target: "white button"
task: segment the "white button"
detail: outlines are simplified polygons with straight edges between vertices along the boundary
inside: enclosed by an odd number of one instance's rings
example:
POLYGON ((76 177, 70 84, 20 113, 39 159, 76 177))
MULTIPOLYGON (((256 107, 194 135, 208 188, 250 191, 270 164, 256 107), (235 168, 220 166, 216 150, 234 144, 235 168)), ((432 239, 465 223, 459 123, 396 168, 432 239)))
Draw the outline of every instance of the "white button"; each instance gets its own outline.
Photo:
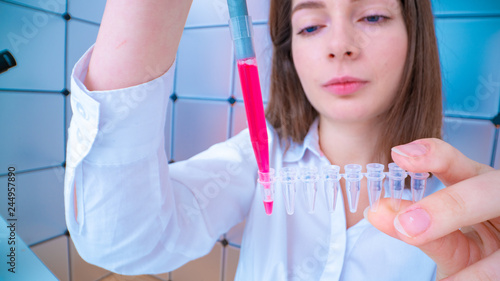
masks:
POLYGON ((78 113, 85 119, 88 120, 88 116, 82 105, 78 102, 77 101, 76 105, 78 113))
POLYGON ((83 140, 83 136, 79 128, 77 131, 77 139, 80 144, 83 140))

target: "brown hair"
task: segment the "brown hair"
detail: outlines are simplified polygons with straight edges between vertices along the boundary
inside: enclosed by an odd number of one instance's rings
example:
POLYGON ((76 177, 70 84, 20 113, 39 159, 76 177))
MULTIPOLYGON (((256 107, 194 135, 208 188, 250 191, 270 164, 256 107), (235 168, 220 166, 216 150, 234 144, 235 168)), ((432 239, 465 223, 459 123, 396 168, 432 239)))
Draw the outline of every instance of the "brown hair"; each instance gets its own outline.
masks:
MULTIPOLYGON (((382 132, 384 137, 379 139, 377 146, 380 160, 390 160, 390 149, 394 146, 410 142, 420 138, 441 137, 442 114, 441 77, 438 51, 434 28, 433 16, 430 0, 400 0, 402 13, 408 34, 408 50, 403 74, 398 91, 402 93, 396 97, 386 114, 382 132)), ((269 23, 271 39, 273 44, 273 58, 271 78, 270 98, 266 110, 266 118, 275 129, 287 150, 291 142, 302 143, 312 123, 319 114, 307 99, 294 66, 291 47, 292 41, 291 13, 292 7, 292 0, 271 0, 269 23)))

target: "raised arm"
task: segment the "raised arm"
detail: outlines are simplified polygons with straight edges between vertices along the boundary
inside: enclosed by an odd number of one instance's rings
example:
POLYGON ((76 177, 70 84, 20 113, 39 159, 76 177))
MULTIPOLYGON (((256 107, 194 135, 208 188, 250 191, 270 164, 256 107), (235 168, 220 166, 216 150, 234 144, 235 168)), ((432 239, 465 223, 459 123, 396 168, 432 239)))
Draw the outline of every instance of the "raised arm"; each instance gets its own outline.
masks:
POLYGON ((193 0, 108 0, 95 46, 90 62, 88 73, 84 82, 85 86, 90 90, 109 90, 137 85, 151 80, 166 72, 173 63, 191 4, 193 0))

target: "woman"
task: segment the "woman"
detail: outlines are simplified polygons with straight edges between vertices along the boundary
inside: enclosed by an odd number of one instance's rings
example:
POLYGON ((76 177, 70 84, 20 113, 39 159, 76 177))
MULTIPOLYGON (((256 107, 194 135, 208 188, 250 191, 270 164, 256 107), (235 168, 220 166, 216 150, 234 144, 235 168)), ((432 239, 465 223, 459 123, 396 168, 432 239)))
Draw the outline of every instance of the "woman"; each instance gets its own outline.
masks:
POLYGON ((108 269, 126 274, 156 273, 169 271, 208 252, 220 235, 242 220, 246 222, 236 280, 433 280, 437 272, 439 278, 479 270, 485 274, 492 274, 498 246, 498 207, 472 198, 455 201, 451 199, 466 197, 463 188, 486 182, 478 193, 498 194, 498 172, 468 159, 442 141, 422 138, 439 137, 441 111, 438 61, 429 2, 420 0, 377 0, 271 1, 270 28, 274 46, 274 55, 271 98, 267 111, 270 128, 270 158, 272 167, 339 165, 354 163, 364 165, 371 162, 389 163, 389 150, 396 145, 392 158, 405 169, 417 172, 430 171, 452 188, 440 191, 412 206, 407 202, 398 214, 394 214, 383 199, 378 213, 366 212, 366 216, 380 230, 403 241, 389 237, 369 224, 362 212, 368 205, 367 194, 361 194, 358 212, 348 213, 345 194, 333 214, 328 213, 325 203, 319 199, 315 215, 307 214, 305 204, 298 200, 295 215, 287 216, 282 205, 276 204, 272 217, 265 215, 260 196, 255 190, 257 167, 253 157, 247 131, 186 161, 167 165, 163 147, 163 123, 167 101, 172 84, 175 55, 191 1, 129 0, 109 0, 95 47, 75 66, 72 90, 73 117, 68 147, 66 190, 67 223, 74 243, 83 258, 108 269), (482 222, 472 233, 481 235, 482 240, 468 240, 457 228, 482 222), (115 105, 126 99, 136 102, 126 110, 121 110, 115 105), (481 204, 483 212, 472 215, 469 209, 481 204), (417 248, 408 244, 420 246, 430 259, 417 248))

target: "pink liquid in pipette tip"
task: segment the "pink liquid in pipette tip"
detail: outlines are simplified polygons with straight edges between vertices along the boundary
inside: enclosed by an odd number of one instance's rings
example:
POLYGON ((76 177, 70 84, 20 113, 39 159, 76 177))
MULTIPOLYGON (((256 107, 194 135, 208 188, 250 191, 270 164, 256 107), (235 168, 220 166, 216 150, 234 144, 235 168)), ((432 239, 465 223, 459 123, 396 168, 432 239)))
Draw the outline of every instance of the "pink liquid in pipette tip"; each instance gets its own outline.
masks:
MULTIPOLYGON (((266 126, 262 96, 257 66, 255 58, 250 58, 246 59, 241 59, 237 61, 238 69, 243 96, 250 136, 253 148, 259 171, 265 173, 269 173, 269 154, 267 130, 266 126)), ((265 204, 267 215, 271 214, 273 201, 266 201, 265 204)))
POLYGON ((258 166, 260 172, 269 173, 269 163, 268 140, 261 89, 259 80, 258 71, 255 58, 246 59, 238 60, 238 67, 241 85, 249 130, 252 143, 258 166))
POLYGON ((267 215, 271 215, 272 214, 273 206, 273 201, 264 201, 264 203, 265 211, 267 215))

